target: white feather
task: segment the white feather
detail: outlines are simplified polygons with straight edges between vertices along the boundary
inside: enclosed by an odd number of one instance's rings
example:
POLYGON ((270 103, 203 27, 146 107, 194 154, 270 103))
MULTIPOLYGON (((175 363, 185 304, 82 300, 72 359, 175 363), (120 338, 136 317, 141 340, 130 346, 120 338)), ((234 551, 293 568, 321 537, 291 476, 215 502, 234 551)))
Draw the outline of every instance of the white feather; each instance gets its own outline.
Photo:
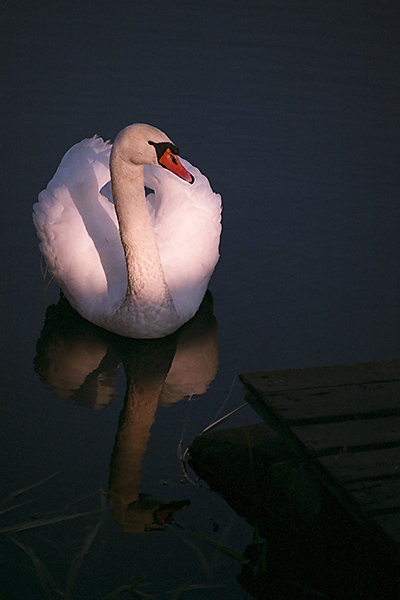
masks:
MULTIPOLYGON (((158 325, 152 329, 151 321, 155 319, 153 306, 148 307, 148 319, 141 315, 136 324, 132 308, 121 321, 121 307, 127 295, 127 266, 116 213, 112 199, 109 162, 112 145, 96 136, 73 146, 64 156, 53 178, 39 196, 39 201, 34 206, 33 218, 40 241, 40 249, 54 278, 76 310, 89 320, 118 333, 132 337, 160 337, 169 333, 174 319, 165 317, 165 331, 161 331, 158 325)), ((195 179, 192 185, 154 164, 144 166, 144 185, 154 191, 147 196, 147 203, 165 278, 178 318, 174 326, 175 330, 194 315, 200 304, 219 256, 219 241, 221 229, 221 197, 213 192, 206 177, 188 162, 180 160, 195 179)))

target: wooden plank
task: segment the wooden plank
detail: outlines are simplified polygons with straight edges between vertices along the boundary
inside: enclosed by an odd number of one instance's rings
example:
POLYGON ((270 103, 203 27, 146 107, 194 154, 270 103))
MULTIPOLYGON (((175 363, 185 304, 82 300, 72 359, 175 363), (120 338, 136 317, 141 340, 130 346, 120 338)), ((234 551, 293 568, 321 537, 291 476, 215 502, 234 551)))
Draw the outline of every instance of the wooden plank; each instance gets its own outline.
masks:
POLYGON ((360 481, 351 483, 345 486, 347 490, 363 507, 369 514, 373 513, 376 517, 382 514, 393 513, 400 513, 400 479, 373 479, 375 480, 360 481))
POLYGON ((371 520, 377 524, 394 542, 400 545, 400 447, 355 453, 339 454, 319 458, 318 462, 324 466, 337 483, 361 508, 363 512, 370 515, 371 520))
POLYGON ((324 466, 335 478, 341 485, 366 479, 389 478, 400 477, 400 447, 395 447, 356 453, 345 453, 334 455, 325 456, 318 459, 318 462, 324 466))
POLYGON ((370 418, 378 413, 384 416, 400 416, 400 381, 344 385, 337 387, 330 387, 290 390, 283 392, 268 392, 268 403, 289 421, 299 421, 303 422, 344 420, 350 415, 356 414, 361 417, 370 418))
POLYGON ((373 533, 373 523, 396 543, 400 544, 400 359, 352 365, 242 374, 240 378, 244 385, 249 401, 265 420, 281 434, 295 453, 305 459, 314 473, 360 523, 373 533))
POLYGON ((386 417, 366 420, 360 419, 336 423, 328 423, 312 425, 299 426, 291 427, 292 431, 306 446, 311 452, 319 454, 323 451, 330 454, 342 452, 355 452, 375 446, 377 448, 390 445, 400 445, 400 417, 386 417))
POLYGON ((350 365, 304 368, 263 372, 245 373, 240 376, 241 380, 245 380, 251 385, 255 385, 260 393, 266 393, 299 389, 307 389, 370 383, 378 382, 399 381, 400 377, 400 360, 387 360, 383 361, 362 363, 350 365))

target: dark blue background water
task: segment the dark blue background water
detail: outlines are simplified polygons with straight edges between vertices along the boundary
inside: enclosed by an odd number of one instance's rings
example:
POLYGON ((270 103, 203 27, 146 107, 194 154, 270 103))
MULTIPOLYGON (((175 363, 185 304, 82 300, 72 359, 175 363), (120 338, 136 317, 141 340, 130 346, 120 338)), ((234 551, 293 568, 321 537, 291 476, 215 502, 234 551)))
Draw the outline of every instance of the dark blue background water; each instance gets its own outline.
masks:
MULTIPOLYGON (((150 2, 68 2, 8 3, 2 17, 2 167, 1 238, 2 265, 1 496, 5 496, 58 471, 59 475, 23 498, 33 499, 31 511, 14 515, 22 520, 33 514, 57 514, 76 500, 108 487, 110 461, 126 386, 123 368, 117 378, 118 399, 101 411, 93 411, 70 400, 56 399, 34 371, 35 345, 44 320, 43 290, 36 237, 31 221, 31 205, 53 174, 64 152, 74 143, 95 133, 112 140, 122 127, 141 120, 164 130, 180 148, 181 154, 206 173, 214 189, 222 194, 224 205, 221 258, 211 283, 218 328, 219 370, 207 394, 158 410, 142 467, 142 491, 165 500, 190 497, 192 506, 178 517, 190 527, 212 536, 211 522, 219 522, 222 541, 242 553, 252 538, 252 529, 212 493, 183 484, 175 452, 182 436, 184 447, 212 422, 218 411, 229 412, 244 401, 237 376, 242 371, 347 363, 399 357, 400 296, 399 107, 399 6, 397 2, 319 2, 311 0, 150 2)), ((109 516, 71 596, 96 599, 143 574, 148 586, 142 590, 168 599, 182 585, 182 597, 244 598, 244 591, 234 580, 241 567, 220 553, 172 530, 141 538, 123 533, 109 516), (187 592, 187 585, 225 586, 221 588, 207 587, 187 592)), ((32 547, 63 588, 71 557, 84 538, 83 525, 72 522, 15 536, 32 547)), ((9 598, 42 598, 27 555, 8 539, 1 551, 9 598)), ((258 419, 248 408, 225 424, 234 425, 258 419)), ((50 285, 45 304, 58 301, 58 289, 50 285)))

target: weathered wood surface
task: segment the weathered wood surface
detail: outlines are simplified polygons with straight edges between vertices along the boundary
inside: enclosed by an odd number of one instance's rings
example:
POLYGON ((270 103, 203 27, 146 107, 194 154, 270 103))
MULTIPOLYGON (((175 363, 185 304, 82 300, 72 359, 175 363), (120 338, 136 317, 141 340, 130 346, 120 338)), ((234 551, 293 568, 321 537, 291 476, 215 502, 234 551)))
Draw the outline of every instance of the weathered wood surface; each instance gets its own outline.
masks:
POLYGON ((242 374, 240 378, 245 387, 248 401, 266 421, 284 436, 294 451, 307 459, 316 476, 322 480, 357 519, 360 523, 376 532, 378 527, 396 543, 400 545, 400 359, 344 366, 322 367, 242 374))

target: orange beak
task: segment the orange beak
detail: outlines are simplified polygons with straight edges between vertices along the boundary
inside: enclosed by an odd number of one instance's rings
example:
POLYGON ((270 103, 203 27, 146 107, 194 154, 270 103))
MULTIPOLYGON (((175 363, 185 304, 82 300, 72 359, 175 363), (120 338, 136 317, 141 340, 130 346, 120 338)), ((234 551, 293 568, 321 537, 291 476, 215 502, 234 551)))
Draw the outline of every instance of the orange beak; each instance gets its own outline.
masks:
POLYGON ((159 164, 173 173, 185 181, 191 184, 194 182, 194 178, 192 174, 188 172, 185 168, 181 163, 176 155, 172 152, 170 148, 167 148, 164 152, 159 159, 159 164))

